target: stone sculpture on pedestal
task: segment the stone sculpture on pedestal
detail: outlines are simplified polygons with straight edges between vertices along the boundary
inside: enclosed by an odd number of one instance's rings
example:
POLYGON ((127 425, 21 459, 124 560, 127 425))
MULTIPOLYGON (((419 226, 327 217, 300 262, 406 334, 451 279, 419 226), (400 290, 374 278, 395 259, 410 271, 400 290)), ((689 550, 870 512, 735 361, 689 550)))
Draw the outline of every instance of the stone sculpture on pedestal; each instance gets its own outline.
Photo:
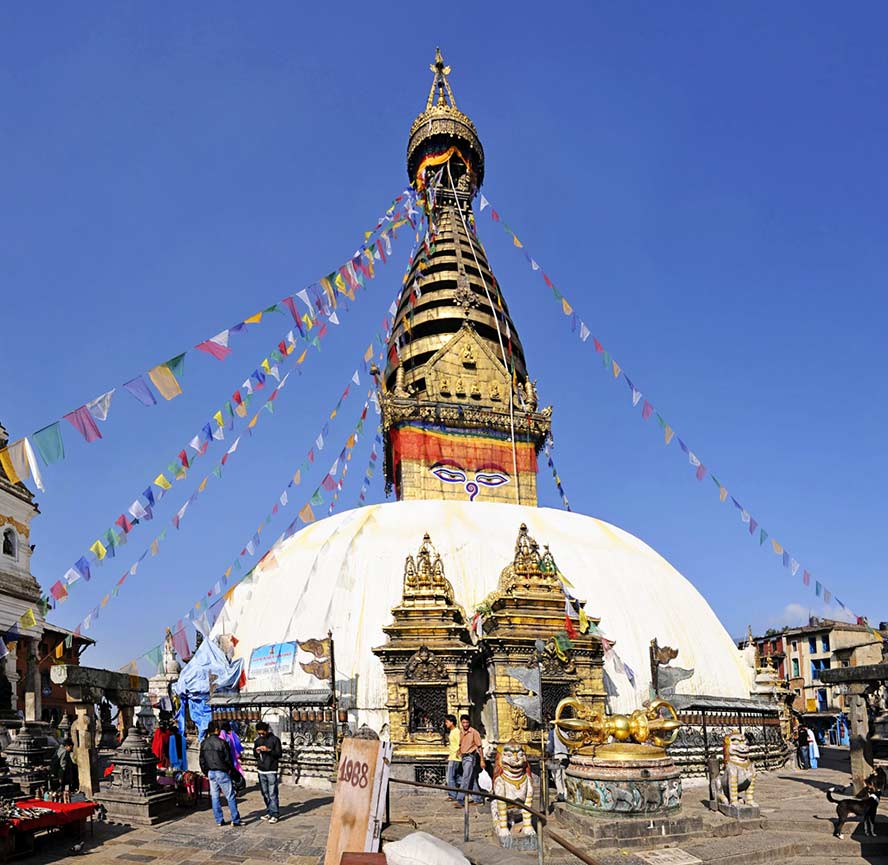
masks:
POLYGON ((748 746, 744 736, 739 730, 733 730, 724 740, 724 766, 721 774, 714 784, 715 789, 711 790, 711 799, 717 799, 719 811, 727 815, 742 818, 757 818, 761 812, 754 798, 756 771, 754 763, 750 760, 748 746))
MULTIPOLYGON (((493 780, 493 794, 519 802, 528 807, 533 807, 534 789, 533 778, 523 745, 512 741, 498 748, 493 780)), ((536 850, 538 841, 530 813, 522 809, 510 809, 506 803, 498 800, 491 800, 491 810, 496 837, 502 847, 511 849, 536 850), (513 827, 521 827, 517 834, 512 831, 513 827)))

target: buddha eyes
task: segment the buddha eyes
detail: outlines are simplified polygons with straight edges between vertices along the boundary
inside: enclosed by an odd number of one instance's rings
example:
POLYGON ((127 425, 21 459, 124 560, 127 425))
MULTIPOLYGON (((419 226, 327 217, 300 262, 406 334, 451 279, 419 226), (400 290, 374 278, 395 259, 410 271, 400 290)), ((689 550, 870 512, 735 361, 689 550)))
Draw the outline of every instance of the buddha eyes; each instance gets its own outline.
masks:
POLYGON ((508 483, 509 479, 508 477, 497 472, 477 472, 474 479, 480 484, 490 487, 496 487, 508 483))
POLYGON ((466 481, 466 475, 462 470, 445 466, 436 466, 431 469, 432 473, 441 480, 448 483, 461 483, 466 481))

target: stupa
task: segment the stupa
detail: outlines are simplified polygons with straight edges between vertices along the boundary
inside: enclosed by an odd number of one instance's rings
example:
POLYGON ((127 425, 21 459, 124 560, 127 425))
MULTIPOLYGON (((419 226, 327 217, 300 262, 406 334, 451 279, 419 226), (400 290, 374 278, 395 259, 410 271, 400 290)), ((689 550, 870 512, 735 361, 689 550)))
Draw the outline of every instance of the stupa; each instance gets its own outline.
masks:
POLYGON ((354 726, 365 723, 394 742, 395 771, 444 781, 443 714, 467 712, 490 743, 522 742, 532 758, 539 751, 540 731, 533 699, 541 696, 542 712, 553 714, 559 701, 572 695, 599 709, 629 713, 650 698, 649 649, 652 638, 680 649, 684 676, 674 690, 702 720, 706 746, 685 737, 701 773, 708 747, 720 748, 721 727, 737 723, 727 712, 750 703, 751 668, 698 590, 650 547, 622 529, 582 514, 537 507, 537 458, 551 430, 552 408, 540 406, 516 327, 476 232, 473 205, 485 175, 484 152, 475 125, 456 105, 446 64, 438 51, 428 100, 408 134, 407 165, 412 187, 424 196, 429 228, 400 297, 380 383, 385 482, 397 501, 345 511, 313 523, 283 542, 245 585, 235 587, 210 636, 234 635, 248 675, 241 696, 273 690, 303 692, 320 687, 307 670, 313 658, 294 646, 297 661, 268 680, 251 657, 270 645, 334 635, 338 692, 354 726), (541 694, 526 685, 539 670, 541 694), (726 711, 718 719, 702 717, 715 706, 726 711), (710 700, 699 714, 695 701, 699 694, 710 700), (583 614, 570 596, 588 601, 583 614))

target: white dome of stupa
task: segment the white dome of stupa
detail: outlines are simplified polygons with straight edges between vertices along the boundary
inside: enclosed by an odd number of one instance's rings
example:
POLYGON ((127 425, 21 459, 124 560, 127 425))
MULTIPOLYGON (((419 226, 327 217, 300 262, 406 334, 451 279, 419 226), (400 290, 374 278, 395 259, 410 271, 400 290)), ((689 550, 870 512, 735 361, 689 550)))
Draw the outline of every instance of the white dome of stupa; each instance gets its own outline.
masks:
MULTIPOLYGON (((457 602, 470 616, 496 586, 501 572, 513 559, 515 541, 522 521, 540 545, 548 545, 575 596, 585 600, 588 615, 600 618, 601 633, 614 642, 617 655, 636 673, 634 687, 611 657, 605 668, 617 693, 610 697, 611 712, 630 712, 649 696, 649 643, 653 638, 680 651, 673 665, 695 670, 693 676, 677 684, 677 693, 747 699, 752 684, 751 669, 708 603, 694 586, 653 549, 629 533, 595 518, 553 509, 497 503, 426 500, 380 504, 343 512, 309 525, 282 543, 255 573, 253 580, 234 588, 211 634, 234 634, 237 639, 235 653, 248 667, 253 650, 265 645, 323 637, 332 629, 338 681, 349 680, 345 693, 359 718, 379 730, 386 721, 386 680, 380 660, 370 650, 387 642, 382 629, 392 621, 392 608, 401 602, 405 557, 416 554, 426 531, 440 554, 457 602)), ((313 689, 322 684, 302 670, 298 662, 313 659, 300 651, 292 672, 248 678, 244 692, 313 689)))

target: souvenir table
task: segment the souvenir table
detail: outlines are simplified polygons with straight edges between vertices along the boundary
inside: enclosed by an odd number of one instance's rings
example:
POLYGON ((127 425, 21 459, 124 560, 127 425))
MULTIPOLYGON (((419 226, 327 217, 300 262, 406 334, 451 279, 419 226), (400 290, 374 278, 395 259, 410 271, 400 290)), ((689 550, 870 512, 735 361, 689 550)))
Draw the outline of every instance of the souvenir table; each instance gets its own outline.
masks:
POLYGON ((78 826, 78 835, 82 834, 87 819, 92 817, 96 807, 94 802, 55 803, 36 799, 25 799, 10 803, 3 803, 0 807, 0 857, 6 858, 16 853, 31 850, 35 833, 71 826, 78 826))

